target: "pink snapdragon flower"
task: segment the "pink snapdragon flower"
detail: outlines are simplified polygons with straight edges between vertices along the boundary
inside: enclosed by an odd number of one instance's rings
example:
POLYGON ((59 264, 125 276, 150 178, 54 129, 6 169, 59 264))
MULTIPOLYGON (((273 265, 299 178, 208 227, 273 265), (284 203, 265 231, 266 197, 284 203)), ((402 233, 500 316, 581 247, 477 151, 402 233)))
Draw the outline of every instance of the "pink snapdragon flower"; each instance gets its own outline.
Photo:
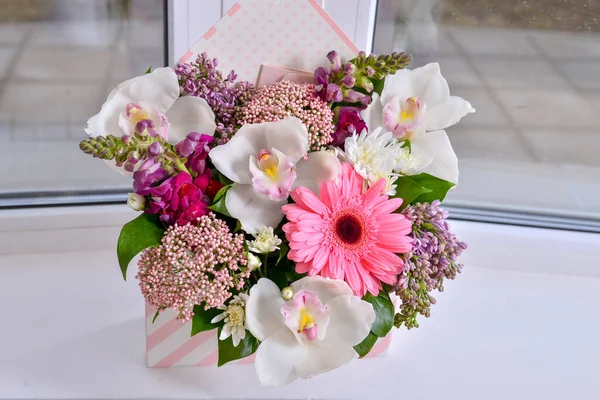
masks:
POLYGON ((377 296, 382 287, 382 283, 395 284, 404 267, 404 263, 397 253, 408 253, 412 248, 412 241, 409 236, 412 224, 404 215, 396 212, 403 202, 398 198, 389 199, 384 193, 386 185, 385 179, 381 179, 364 191, 365 181, 348 163, 342 163, 342 172, 336 181, 331 180, 323 182, 320 187, 320 197, 306 187, 299 187, 290 193, 296 204, 283 205, 282 210, 290 222, 282 226, 291 247, 287 257, 296 262, 296 272, 310 275, 318 275, 333 279, 344 279, 349 285, 355 294, 362 297, 367 291, 377 296))

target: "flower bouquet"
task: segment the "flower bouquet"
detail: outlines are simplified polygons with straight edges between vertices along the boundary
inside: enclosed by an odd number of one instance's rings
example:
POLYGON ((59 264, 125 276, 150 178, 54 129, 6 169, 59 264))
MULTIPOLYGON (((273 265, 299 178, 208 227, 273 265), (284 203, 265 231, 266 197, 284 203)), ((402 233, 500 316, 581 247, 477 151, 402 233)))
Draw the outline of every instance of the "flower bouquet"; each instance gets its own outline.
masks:
POLYGON ((86 129, 90 138, 81 142, 81 151, 106 161, 109 166, 134 179, 128 205, 141 214, 122 228, 117 247, 118 259, 124 279, 130 262, 140 253, 137 277, 144 298, 157 315, 171 309, 183 323, 191 321, 192 335, 214 331, 219 365, 255 354, 255 369, 262 385, 278 386, 326 372, 368 354, 379 338, 385 338, 394 327, 418 328, 417 315, 429 317, 433 290, 443 290, 444 279, 454 279, 461 267, 456 258, 467 247, 448 230, 447 213, 438 206, 458 180, 458 162, 444 129, 474 110, 467 101, 451 95, 437 63, 409 70, 410 55, 404 53, 375 56, 361 52, 354 58, 345 60, 332 50, 314 73, 299 79, 270 82, 259 87, 218 70, 218 61, 203 53, 191 62, 181 62, 174 68, 159 68, 116 86, 99 112, 89 120, 86 129))

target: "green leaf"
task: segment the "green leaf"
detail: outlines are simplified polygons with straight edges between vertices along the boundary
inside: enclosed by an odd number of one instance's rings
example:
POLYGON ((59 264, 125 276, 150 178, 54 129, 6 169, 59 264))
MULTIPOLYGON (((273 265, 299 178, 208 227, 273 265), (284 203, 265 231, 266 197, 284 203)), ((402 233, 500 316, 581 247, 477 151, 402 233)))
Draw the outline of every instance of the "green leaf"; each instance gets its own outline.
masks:
POLYGON ((375 297, 372 294, 368 293, 363 297, 363 300, 368 302, 373 305, 374 310, 376 314, 376 319, 371 328, 371 332, 378 337, 384 337, 392 330, 395 315, 394 306, 389 296, 385 291, 381 290, 379 295, 375 297))
MULTIPOLYGON (((235 348, 233 345, 233 341, 231 336, 225 340, 219 340, 217 337, 218 343, 218 365, 219 367, 229 362, 247 357, 253 354, 257 350, 260 343, 249 331, 246 331, 246 335, 235 348)), ((220 336, 221 330, 219 327, 218 336, 220 336)))
POLYGON ((152 320, 152 324, 154 324, 154 323, 158 317, 160 313, 160 310, 157 310, 152 320))
POLYGON ((201 332, 208 331, 217 328, 219 323, 213 325, 210 321, 215 317, 224 311, 214 308, 207 310, 204 309, 204 305, 195 305, 193 309, 194 315, 192 318, 192 324, 191 337, 201 332))
POLYGON ((284 242, 282 242, 280 246, 280 250, 276 265, 279 265, 283 258, 287 256, 289 250, 289 246, 284 242))
POLYGON ((407 206, 422 195, 430 192, 433 190, 424 187, 412 180, 412 177, 408 176, 401 176, 395 181, 396 187, 396 194, 394 197, 404 199, 400 210, 404 209, 407 206))
POLYGON ((425 202, 430 203, 436 200, 443 201, 450 189, 456 185, 453 183, 425 173, 421 173, 421 174, 410 177, 414 182, 430 190, 428 192, 423 194, 413 201, 413 203, 423 203, 425 202))
POLYGON ((365 357, 371 350, 379 338, 374 334, 371 331, 366 338, 360 343, 358 345, 354 346, 354 348, 361 358, 365 357))
POLYGON ((277 267, 272 268, 272 269, 269 274, 272 281, 278 286, 280 290, 288 286, 288 282, 287 272, 285 268, 281 268, 276 266, 277 267))
POLYGON ((164 235, 164 230, 157 215, 142 213, 138 217, 124 225, 120 233, 117 245, 117 252, 118 260, 123 277, 126 281, 126 274, 129 263, 138 253, 147 248, 157 246, 161 244, 161 240, 164 235))
POLYGON ((384 85, 385 79, 371 79, 371 80, 373 84, 373 91, 381 96, 381 94, 384 88, 384 85))
POLYGON ((151 66, 146 70, 145 74, 150 74, 152 71, 152 66, 151 66))
POLYGON ((230 214, 227 212, 225 198, 226 192, 232 187, 229 185, 220 189, 215 196, 215 198, 212 205, 208 207, 211 210, 223 215, 230 217, 230 214))

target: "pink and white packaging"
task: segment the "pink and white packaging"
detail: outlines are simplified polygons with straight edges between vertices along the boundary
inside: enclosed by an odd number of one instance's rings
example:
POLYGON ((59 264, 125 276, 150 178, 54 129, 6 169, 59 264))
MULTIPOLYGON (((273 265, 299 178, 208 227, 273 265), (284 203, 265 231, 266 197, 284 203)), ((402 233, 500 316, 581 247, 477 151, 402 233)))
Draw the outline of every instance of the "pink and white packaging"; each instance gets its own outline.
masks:
MULTIPOLYGON (((199 333, 191 338, 191 322, 183 323, 176 319, 177 312, 173 310, 166 310, 160 314, 153 323, 156 308, 146 304, 146 334, 147 366, 151 368, 158 368, 188 366, 205 366, 217 364, 218 356, 216 330, 199 333)), ((384 338, 379 340, 371 351, 366 357, 371 358, 387 355, 391 340, 391 334, 384 338)), ((235 362, 239 364, 250 364, 254 362, 254 355, 235 362)))
MULTIPOLYGON (((218 68, 226 74, 234 69, 239 79, 262 85, 285 79, 301 82, 310 81, 313 71, 320 66, 327 67, 329 63, 326 56, 329 51, 336 50, 343 60, 353 59, 359 50, 315 0, 240 0, 181 58, 180 62, 191 62, 204 51, 211 57, 219 59, 218 68)), ((146 305, 147 367, 203 366, 216 364, 218 359, 216 330, 200 333, 191 338, 191 322, 186 323, 176 320, 176 312, 172 310, 163 311, 152 323, 156 309, 146 305)), ((386 354, 391 341, 391 334, 377 343, 367 357, 376 357, 386 354)), ((252 363, 255 357, 251 356, 236 363, 252 363)))

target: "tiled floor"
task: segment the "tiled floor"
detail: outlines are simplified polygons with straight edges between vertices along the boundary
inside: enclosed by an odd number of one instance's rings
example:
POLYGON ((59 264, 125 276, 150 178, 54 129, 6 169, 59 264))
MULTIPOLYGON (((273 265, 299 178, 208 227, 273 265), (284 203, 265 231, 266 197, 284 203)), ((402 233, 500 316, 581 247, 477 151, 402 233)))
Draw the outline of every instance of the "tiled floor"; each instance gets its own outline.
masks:
MULTIPOLYGON (((507 29, 444 27, 438 28, 437 53, 420 54, 414 48, 416 66, 432 61, 439 61, 453 93, 471 101, 477 111, 449 130, 449 134, 462 163, 460 187, 448 197, 453 202, 502 207, 526 206, 556 212, 589 212, 600 218, 600 65, 600 35, 507 29)), ((149 66, 161 65, 163 58, 163 28, 161 19, 133 18, 128 20, 106 19, 95 21, 0 23, 0 170, 9 171, 0 182, 0 192, 51 190, 87 190, 109 188, 130 188, 130 181, 113 173, 101 163, 79 152, 77 142, 85 137, 82 127, 86 120, 98 110, 110 88, 126 78, 143 73, 149 66)))

